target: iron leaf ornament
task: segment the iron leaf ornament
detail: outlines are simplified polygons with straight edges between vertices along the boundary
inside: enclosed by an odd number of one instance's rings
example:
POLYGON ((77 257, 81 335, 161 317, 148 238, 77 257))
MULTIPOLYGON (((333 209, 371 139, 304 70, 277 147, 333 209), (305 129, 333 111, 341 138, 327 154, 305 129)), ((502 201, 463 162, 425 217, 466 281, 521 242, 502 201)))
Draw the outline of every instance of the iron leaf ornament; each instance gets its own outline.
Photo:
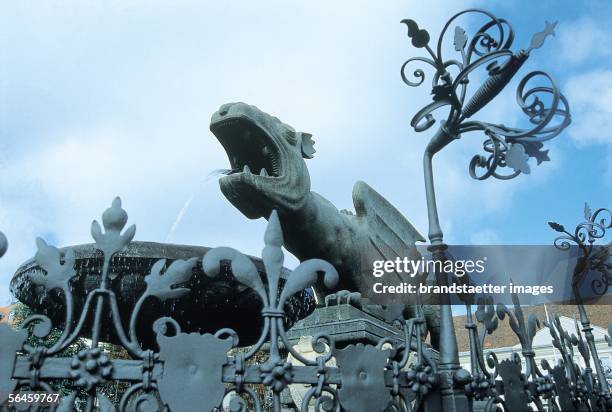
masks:
POLYGON ((519 143, 510 145, 508 151, 506 152, 505 159, 506 165, 511 168, 516 172, 521 172, 526 174, 530 174, 530 169, 529 165, 527 161, 529 157, 526 153, 525 147, 519 143))
POLYGON ((530 46, 528 51, 539 48, 543 45, 545 40, 547 36, 554 36, 555 34, 554 30, 557 25, 557 22, 550 23, 546 20, 544 30, 535 34, 534 35, 531 40, 530 46))
POLYGON ((467 43, 468 38, 464 29, 459 26, 456 26, 455 29, 454 39, 454 43, 455 51, 461 52, 465 47, 467 43))
MULTIPOLYGON (((480 298, 478 302, 477 310, 475 312, 475 316, 478 322, 483 324, 487 333, 487 334, 491 334, 497 329, 499 322, 495 309, 492 298, 488 297, 485 299, 480 298)), ((504 315, 502 312, 502 320, 504 315)))
POLYGON ((522 142, 521 145, 525 148, 525 152, 528 156, 536 159, 538 165, 546 161, 550 161, 548 154, 550 150, 541 150, 543 147, 543 143, 539 142, 522 142))
POLYGON ((430 39, 430 35, 426 30, 420 29, 418 25, 414 20, 410 19, 405 19, 400 22, 406 24, 408 31, 407 35, 412 41, 412 45, 417 48, 427 47, 430 39))
POLYGON ((198 259, 194 257, 187 260, 183 260, 179 259, 171 263, 162 275, 161 271, 166 264, 166 259, 160 259, 154 264, 149 275, 145 277, 145 282, 147 283, 147 287, 144 293, 145 296, 154 296, 162 300, 179 298, 190 292, 190 289, 176 286, 189 280, 192 275, 192 270, 198 259))
POLYGON ((519 107, 528 119, 528 127, 512 127, 484 120, 475 120, 474 117, 508 85, 528 58, 531 52, 544 44, 546 38, 553 35, 556 24, 547 22, 543 30, 533 35, 529 47, 515 52, 511 50, 515 32, 509 22, 482 9, 469 9, 456 14, 446 23, 439 36, 435 47, 430 47, 431 36, 413 20, 405 19, 400 22, 406 24, 412 45, 427 52, 428 56, 410 58, 402 66, 400 71, 402 79, 408 86, 415 87, 422 85, 427 77, 422 67, 410 68, 416 65, 429 66, 433 72, 431 84, 433 102, 424 107, 413 116, 410 124, 416 132, 423 132, 438 122, 445 138, 437 144, 438 149, 468 133, 479 132, 485 135, 482 147, 484 153, 474 156, 469 165, 469 172, 474 179, 483 180, 492 177, 504 180, 511 179, 522 173, 530 173, 528 158, 535 158, 538 165, 549 160, 548 150, 542 150, 543 142, 555 137, 568 126, 571 120, 568 103, 553 78, 543 71, 534 71, 526 75, 517 86, 516 97, 519 107), (484 24, 470 36, 457 22, 460 17, 484 18, 484 24), (459 54, 457 58, 445 56, 444 41, 449 28, 453 30, 453 50, 459 54), (487 79, 476 88, 470 87, 474 72, 483 68, 487 71, 487 79), (436 118, 443 111, 442 118, 439 122, 436 118))
POLYGON ((558 223, 554 222, 548 222, 548 225, 554 230, 558 232, 565 232, 565 230, 564 226, 558 223))
POLYGON ((31 281, 35 284, 44 286, 48 291, 56 288, 67 290, 69 281, 77 274, 74 268, 75 259, 73 249, 68 249, 65 253, 62 264, 60 252, 56 247, 48 245, 42 238, 37 238, 36 242, 38 249, 35 256, 35 259, 39 266, 47 272, 46 276, 41 273, 34 273, 29 276, 31 281))

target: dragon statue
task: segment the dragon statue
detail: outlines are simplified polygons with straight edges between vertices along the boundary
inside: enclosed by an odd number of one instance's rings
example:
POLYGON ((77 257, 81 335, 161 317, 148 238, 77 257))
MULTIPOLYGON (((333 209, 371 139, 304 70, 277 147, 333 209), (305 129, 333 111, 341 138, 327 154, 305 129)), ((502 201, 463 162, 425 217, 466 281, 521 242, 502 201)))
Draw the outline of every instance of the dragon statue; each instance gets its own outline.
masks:
MULTIPOLYGON (((338 210, 331 202, 311 190, 310 176, 304 159, 311 159, 315 152, 311 134, 300 132, 254 106, 239 102, 224 104, 212 116, 210 128, 229 156, 231 171, 219 180, 221 190, 225 197, 249 219, 266 218, 276 209, 282 225, 286 248, 300 260, 315 258, 325 259, 335 267, 341 277, 335 294, 324 296, 325 291, 322 285, 314 290, 320 303, 323 299, 339 302, 344 299, 349 303, 361 304, 361 292, 371 289, 375 279, 371 274, 374 260, 393 260, 399 256, 419 257, 414 244, 424 239, 399 211, 366 183, 359 181, 355 183, 353 190, 355 213, 338 210)), ((438 348, 439 328, 439 306, 424 305, 427 327, 433 347, 438 348)), ((398 312, 408 318, 411 314, 411 306, 388 305, 386 317, 396 316, 398 312)))

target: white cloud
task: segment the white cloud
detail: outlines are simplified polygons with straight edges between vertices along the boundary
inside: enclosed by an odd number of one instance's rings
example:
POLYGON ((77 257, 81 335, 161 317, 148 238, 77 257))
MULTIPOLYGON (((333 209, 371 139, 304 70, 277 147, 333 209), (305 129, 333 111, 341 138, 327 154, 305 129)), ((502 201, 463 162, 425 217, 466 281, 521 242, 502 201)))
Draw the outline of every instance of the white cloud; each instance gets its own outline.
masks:
MULTIPOLYGON (((566 68, 567 79, 564 86, 563 91, 569 101, 572 118, 572 124, 568 129, 574 143, 581 148, 592 146, 596 150, 603 148, 607 158, 612 160, 612 72, 609 68, 612 61, 612 49, 603 45, 604 39, 609 39, 612 35, 608 22, 605 18, 606 13, 600 13, 606 8, 596 7, 601 12, 590 17, 581 17, 575 20, 564 23, 565 30, 560 31, 560 40, 559 51, 555 56, 557 61, 566 68)), ((612 162, 608 161, 608 166, 603 178, 604 184, 609 184, 612 173, 612 162)))
POLYGON ((484 229, 474 233, 471 237, 471 244, 478 245, 495 245, 502 244, 501 239, 499 235, 495 230, 491 229, 484 229))
POLYGON ((575 75, 569 78, 565 87, 565 91, 569 100, 572 113, 573 124, 570 129, 570 133, 578 145, 585 145, 595 143, 612 144, 612 70, 599 69, 575 75))
POLYGON ((592 18, 583 17, 579 19, 569 22, 564 22, 561 29, 558 31, 560 51, 558 58, 566 64, 573 65, 588 65, 594 59, 598 59, 602 58, 607 59, 612 58, 612 49, 602 45, 602 39, 610 38, 612 33, 609 29, 607 23, 603 24, 592 18))
MULTIPOLYGON (((429 100, 427 85, 418 90, 403 86, 398 71, 405 58, 417 55, 398 20, 413 17, 434 35, 453 11, 471 2, 385 3, 385 8, 374 2, 256 3, 246 1, 227 3, 110 3, 96 8, 82 7, 76 2, 42 8, 24 3, 6 3, 0 6, 0 132, 6 147, 2 154, 0 228, 9 236, 10 250, 0 262, 0 303, 8 297, 8 281, 17 265, 33 255, 33 237, 40 234, 54 238, 61 246, 89 241, 90 220, 99 217, 115 195, 120 195, 133 223, 138 224, 137 240, 163 241, 185 202, 195 196, 172 236, 172 242, 212 246, 230 245, 251 254, 260 254, 265 223, 248 221, 222 197, 214 180, 203 181, 212 170, 227 166, 224 152, 208 130, 208 118, 222 102, 242 100, 256 105, 301 130, 314 133, 318 155, 309 164, 314 189, 342 208, 352 207, 351 191, 354 181, 363 179, 386 196, 426 235, 427 227, 421 157, 431 133, 415 134, 409 127, 410 117, 429 100)), ((457 231, 467 221, 477 223, 511 207, 520 182, 472 181, 466 170, 472 155, 480 151, 481 136, 468 136, 450 146, 435 162, 440 215, 450 242, 468 242, 468 235, 457 231)), ((516 109, 510 87, 482 114, 482 118, 514 125, 516 109)), ((530 184, 542 184, 552 169, 550 164, 534 170, 530 184)))

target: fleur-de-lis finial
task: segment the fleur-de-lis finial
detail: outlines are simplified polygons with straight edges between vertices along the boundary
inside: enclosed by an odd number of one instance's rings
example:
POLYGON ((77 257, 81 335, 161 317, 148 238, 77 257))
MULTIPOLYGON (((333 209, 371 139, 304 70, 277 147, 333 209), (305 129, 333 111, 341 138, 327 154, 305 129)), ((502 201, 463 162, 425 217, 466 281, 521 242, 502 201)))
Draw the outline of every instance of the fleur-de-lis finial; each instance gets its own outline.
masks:
POLYGON ((104 252, 106 258, 110 259, 113 254, 123 249, 134 237, 136 230, 136 226, 132 225, 121 235, 121 231, 126 225, 128 218, 127 212, 121 206, 121 198, 117 197, 113 201, 111 207, 105 210, 102 216, 102 221, 105 232, 103 234, 99 224, 95 219, 92 223, 91 234, 96 242, 96 247, 104 252))

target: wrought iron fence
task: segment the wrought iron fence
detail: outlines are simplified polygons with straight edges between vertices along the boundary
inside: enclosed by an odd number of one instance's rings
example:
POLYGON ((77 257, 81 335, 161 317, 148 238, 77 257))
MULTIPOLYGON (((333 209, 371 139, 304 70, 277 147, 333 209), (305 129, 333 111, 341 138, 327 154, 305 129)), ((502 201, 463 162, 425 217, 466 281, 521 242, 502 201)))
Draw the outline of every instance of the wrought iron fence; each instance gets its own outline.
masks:
MULTIPOLYGON (((65 303, 65 327, 60 337, 49 347, 26 344, 30 325, 35 336, 44 337, 51 331, 51 319, 39 314, 32 315, 17 329, 0 324, 1 353, 0 403, 5 410, 16 405, 7 401, 9 393, 18 394, 24 391, 56 392, 53 382, 67 379, 74 390, 53 407, 60 411, 74 410, 78 387, 85 396, 84 410, 141 410, 202 411, 220 409, 224 398, 231 399, 228 406, 232 411, 264 410, 264 401, 254 388, 254 384, 264 385, 272 394, 270 410, 282 411, 281 395, 289 385, 300 383, 308 386, 300 410, 389 411, 440 410, 441 380, 437 362, 424 349, 420 326, 426 320, 417 304, 414 318, 397 320, 394 325, 404 332, 399 342, 383 338, 377 345, 352 344, 338 350, 330 336, 319 335, 312 338, 316 359, 307 359, 294 349, 288 340, 284 320, 284 303, 288 297, 313 285, 320 275, 329 288, 338 281, 338 272, 328 263, 318 259, 301 262, 281 288, 279 282, 283 259, 283 238, 279 221, 273 211, 264 237, 265 245, 262 256, 265 267, 265 280, 249 258, 234 249, 222 247, 211 250, 202 257, 202 265, 207 276, 218 276, 222 262, 229 260, 235 279, 256 291, 263 303, 264 326, 258 342, 244 351, 230 351, 238 346, 239 338, 231 329, 222 329, 213 334, 183 333, 178 323, 170 317, 159 318, 152 324, 159 350, 144 350, 138 341, 135 328, 143 302, 150 297, 162 300, 179 298, 190 291, 180 286, 190 277, 197 258, 155 263, 146 279, 147 287, 134 307, 128 326, 121 324, 115 293, 108 287, 109 263, 112 256, 128 245, 135 233, 134 225, 124 231, 127 215, 118 198, 103 214, 103 230, 94 220, 91 231, 97 249, 104 253, 104 267, 99 286, 90 292, 80 314, 73 313, 71 281, 75 275, 74 258, 69 250, 62 256, 59 250, 39 239, 35 260, 46 273, 31 275, 33 282, 62 292, 65 303), (114 331, 132 359, 114 359, 101 349, 99 340, 101 319, 110 315, 114 331), (90 344, 71 358, 58 355, 81 335, 86 318, 93 313, 94 319, 90 344), (98 389, 109 381, 122 381, 130 384, 116 406, 98 389), (289 354, 302 364, 291 363, 289 354), (328 365, 333 356, 336 366, 328 365), (259 362, 250 362, 258 354, 259 362)), ((471 370, 455 370, 453 387, 467 396, 470 410, 524 411, 532 407, 538 410, 611 410, 612 400, 595 345, 591 327, 583 305, 579 304, 581 330, 577 323, 575 333, 563 329, 557 316, 551 323, 545 322, 562 357, 556 366, 543 361, 540 367, 535 363, 532 341, 540 321, 533 315, 525 318, 517 297, 512 308, 489 301, 480 301, 473 317, 468 304, 466 325, 470 338, 471 370), (512 359, 499 361, 493 351, 483 352, 484 341, 506 318, 520 342, 521 353, 514 353, 512 359), (576 349, 587 366, 580 368, 574 355, 576 349)), ((573 233, 553 222, 550 227, 564 234, 554 243, 560 248, 567 248, 570 240, 577 243, 584 252, 581 269, 602 268, 602 282, 607 285, 610 279, 609 266, 605 257, 591 255, 592 246, 612 225, 610 210, 600 209, 592 213, 587 211, 585 220, 573 233)), ((576 270, 577 285, 582 271, 576 270)))

